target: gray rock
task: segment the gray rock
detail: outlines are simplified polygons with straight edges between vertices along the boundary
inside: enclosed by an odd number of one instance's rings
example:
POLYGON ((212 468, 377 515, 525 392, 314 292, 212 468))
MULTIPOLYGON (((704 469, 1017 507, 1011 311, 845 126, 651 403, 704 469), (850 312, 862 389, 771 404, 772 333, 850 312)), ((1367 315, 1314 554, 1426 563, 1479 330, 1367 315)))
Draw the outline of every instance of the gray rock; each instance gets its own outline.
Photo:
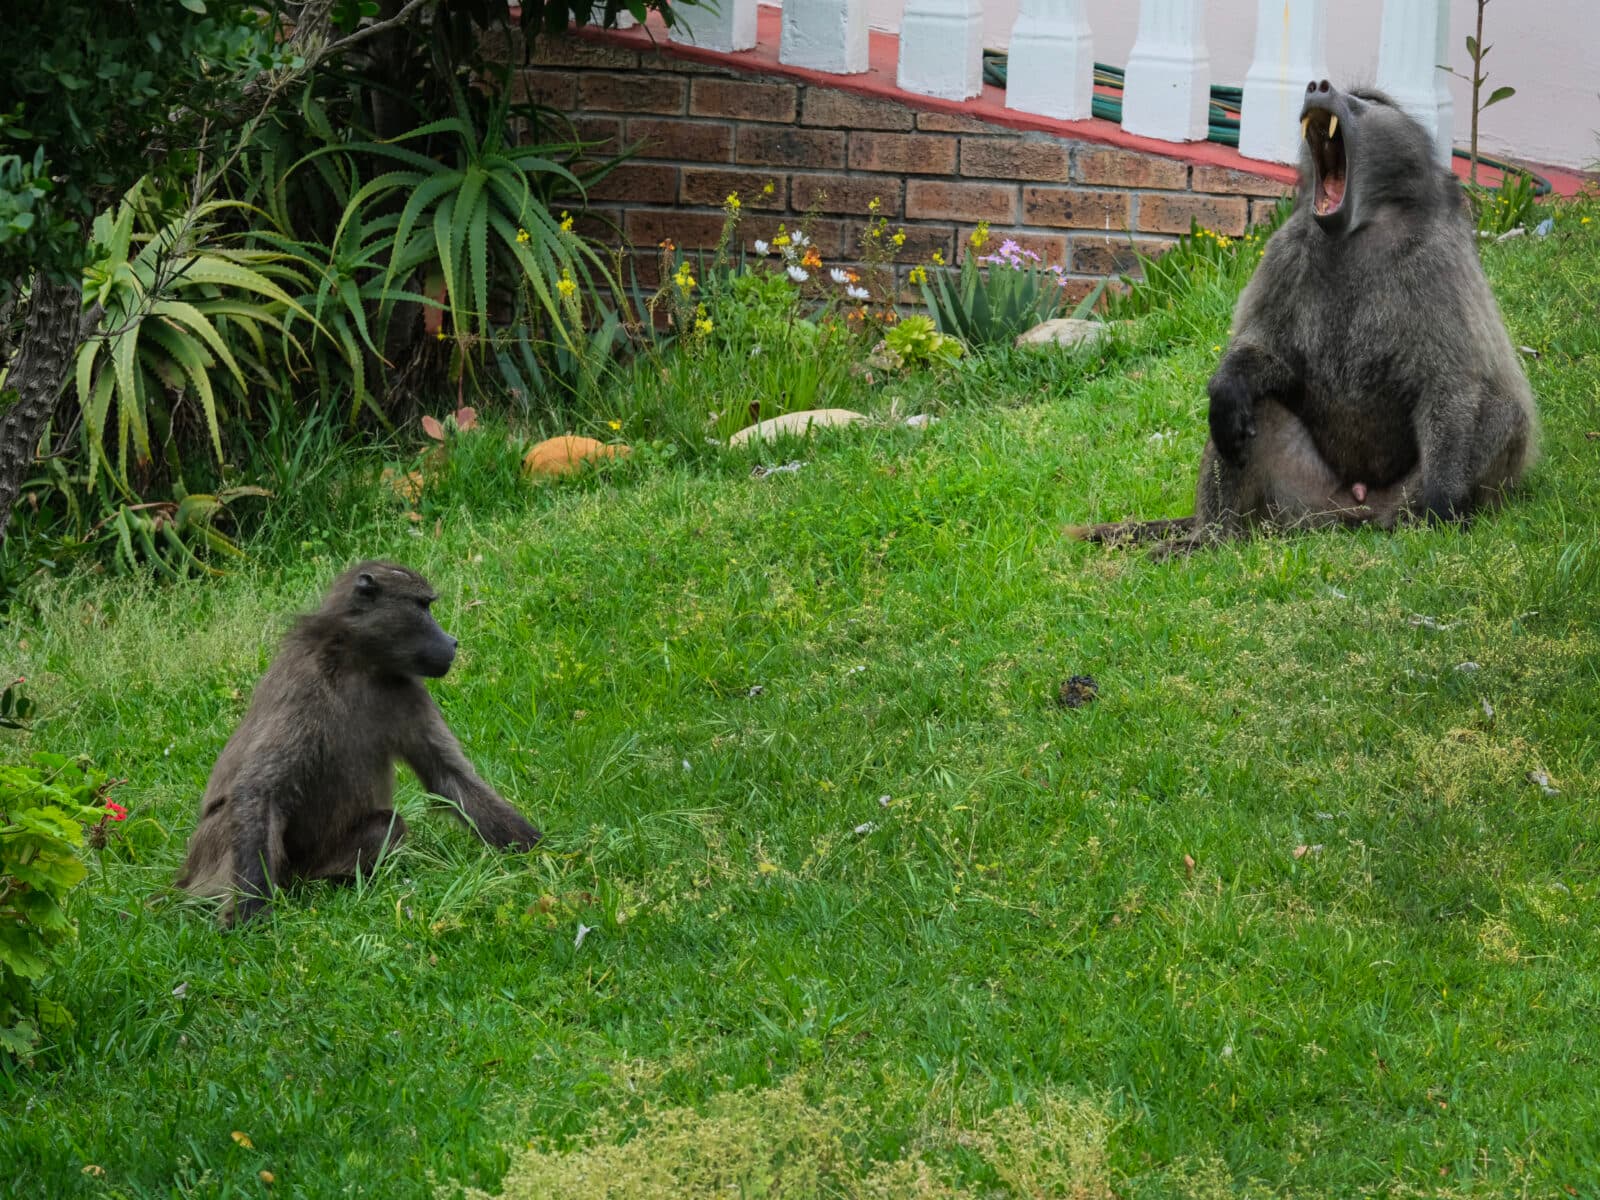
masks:
POLYGON ((789 413, 774 417, 737 431, 729 440, 729 446, 739 446, 753 439, 772 439, 784 434, 806 436, 814 428, 846 425, 865 420, 864 414, 844 409, 827 408, 789 413))
POLYGON ((1095 344, 1109 336, 1110 326, 1100 321, 1066 318, 1059 318, 1043 322, 1018 336, 1015 343, 1019 347, 1035 347, 1057 345, 1072 347, 1095 344))

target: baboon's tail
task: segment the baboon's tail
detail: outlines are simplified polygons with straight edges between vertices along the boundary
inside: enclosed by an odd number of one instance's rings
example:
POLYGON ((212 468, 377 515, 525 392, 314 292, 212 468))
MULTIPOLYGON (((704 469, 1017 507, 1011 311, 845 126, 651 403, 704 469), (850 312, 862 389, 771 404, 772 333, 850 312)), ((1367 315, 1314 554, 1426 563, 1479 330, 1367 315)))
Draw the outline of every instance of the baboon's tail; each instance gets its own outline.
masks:
POLYGON ((1069 536, 1082 540, 1116 546, 1159 541, 1168 541, 1192 535, 1197 528, 1196 517, 1144 521, 1134 520, 1112 523, 1069 527, 1066 531, 1069 536))

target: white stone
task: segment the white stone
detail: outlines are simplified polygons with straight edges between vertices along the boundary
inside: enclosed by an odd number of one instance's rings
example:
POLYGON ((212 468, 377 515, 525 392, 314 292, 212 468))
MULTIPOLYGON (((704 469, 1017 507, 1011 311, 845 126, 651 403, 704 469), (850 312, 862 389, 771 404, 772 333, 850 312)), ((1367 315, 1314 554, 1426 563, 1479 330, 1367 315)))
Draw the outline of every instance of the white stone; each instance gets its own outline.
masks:
POLYGON ((981 0, 907 0, 900 28, 897 84, 903 90, 945 99, 964 100, 980 95, 982 86, 983 17, 981 0))
POLYGON ((1377 83, 1407 112, 1417 119, 1434 136, 1436 160, 1448 167, 1452 156, 1453 104, 1447 86, 1444 65, 1449 61, 1449 0, 1384 0, 1380 33, 1377 83))
POLYGON ((849 425, 866 419, 862 413, 844 409, 827 408, 794 412, 774 417, 737 431, 729 438, 729 445, 735 447, 756 439, 772 439, 782 435, 806 436, 815 428, 849 425))
POLYGON ((1086 0, 1021 0, 1020 12, 1012 30, 1007 64, 1006 106, 1011 109, 1066 120, 1088 119, 1092 114, 1094 64, 1092 36, 1086 13, 1086 0))
POLYGON ((1015 343, 1016 347, 1037 347, 1053 345, 1072 346, 1093 345, 1110 335, 1110 325, 1097 321, 1068 318, 1058 318, 1043 322, 1017 336, 1015 343))
POLYGON ((865 72, 868 68, 868 35, 865 0, 793 0, 783 6, 779 58, 783 64, 838 74, 865 72))
POLYGON ((1298 162, 1301 140, 1298 119, 1305 100, 1307 83, 1328 78, 1325 44, 1326 20, 1325 0, 1259 0, 1254 57, 1244 82, 1239 149, 1246 157, 1282 163, 1298 162))
POLYGON ((1209 124, 1210 63, 1204 39, 1204 0, 1142 0, 1137 36, 1125 72, 1122 127, 1129 133, 1173 142, 1205 140, 1209 124))
POLYGON ((736 52, 753 48, 757 42, 757 0, 719 0, 714 7, 695 6, 675 9, 676 22, 671 31, 671 40, 719 52, 736 52))

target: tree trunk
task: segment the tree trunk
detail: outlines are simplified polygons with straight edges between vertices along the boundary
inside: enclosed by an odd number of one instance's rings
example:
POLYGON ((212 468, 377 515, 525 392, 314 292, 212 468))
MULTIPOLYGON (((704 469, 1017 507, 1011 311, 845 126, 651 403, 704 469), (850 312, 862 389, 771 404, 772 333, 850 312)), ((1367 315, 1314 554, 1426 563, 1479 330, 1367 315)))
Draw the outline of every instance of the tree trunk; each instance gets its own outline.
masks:
POLYGON ((14 401, 0 412, 0 541, 4 540, 11 511, 29 471, 43 430, 54 412, 85 329, 79 286, 50 279, 41 273, 34 277, 23 336, 5 382, 5 392, 14 395, 14 401))

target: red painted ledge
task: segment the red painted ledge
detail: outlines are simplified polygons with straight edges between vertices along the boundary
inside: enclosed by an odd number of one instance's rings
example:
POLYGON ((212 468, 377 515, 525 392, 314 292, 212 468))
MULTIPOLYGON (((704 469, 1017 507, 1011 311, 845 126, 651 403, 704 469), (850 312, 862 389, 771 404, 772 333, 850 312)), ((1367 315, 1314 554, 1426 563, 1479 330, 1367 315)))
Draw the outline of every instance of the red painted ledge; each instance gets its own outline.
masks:
MULTIPOLYGON (((1296 167, 1247 158, 1234 148, 1212 142, 1176 143, 1129 134, 1114 122, 1096 118, 1068 122, 1006 109, 1004 88, 985 84, 979 97, 963 102, 943 100, 902 90, 897 86, 898 38, 893 33, 869 32, 869 69, 861 74, 839 75, 800 68, 778 61, 782 11, 763 5, 758 8, 758 45, 752 50, 734 53, 711 51, 671 40, 657 17, 630 30, 605 30, 591 25, 572 30, 578 38, 710 65, 721 65, 901 104, 914 110, 970 117, 996 126, 1137 151, 1191 164, 1229 169, 1293 185, 1297 178, 1296 167)), ((1564 168, 1529 164, 1549 181, 1557 195, 1571 196, 1595 179, 1564 168)), ((1480 166, 1480 178, 1487 183, 1498 183, 1498 172, 1480 166)), ((1456 174, 1465 177, 1469 169, 1465 159, 1454 159, 1456 174)))

